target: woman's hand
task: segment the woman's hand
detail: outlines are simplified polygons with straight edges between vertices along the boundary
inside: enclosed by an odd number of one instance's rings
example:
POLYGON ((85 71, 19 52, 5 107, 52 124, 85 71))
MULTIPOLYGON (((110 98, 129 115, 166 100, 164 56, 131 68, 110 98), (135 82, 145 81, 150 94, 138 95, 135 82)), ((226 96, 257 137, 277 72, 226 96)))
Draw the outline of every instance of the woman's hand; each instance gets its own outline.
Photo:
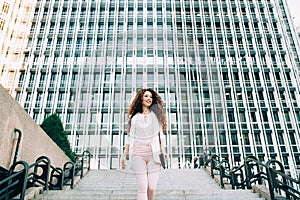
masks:
POLYGON ((167 153, 164 153, 165 161, 168 161, 169 159, 169 157, 167 153))
POLYGON ((165 158, 165 162, 168 162, 169 158, 168 154, 165 152, 163 152, 164 158, 165 158))
POLYGON ((121 167, 123 170, 126 166, 126 156, 123 155, 121 158, 121 167))

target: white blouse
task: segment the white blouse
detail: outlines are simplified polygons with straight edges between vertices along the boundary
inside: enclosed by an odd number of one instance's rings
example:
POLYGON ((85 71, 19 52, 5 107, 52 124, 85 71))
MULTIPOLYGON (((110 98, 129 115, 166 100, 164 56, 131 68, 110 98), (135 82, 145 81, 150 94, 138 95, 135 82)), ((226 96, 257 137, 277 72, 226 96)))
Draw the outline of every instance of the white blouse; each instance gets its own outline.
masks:
POLYGON ((136 118, 137 119, 132 119, 132 124, 129 135, 135 139, 135 141, 150 144, 154 136, 156 136, 159 130, 159 124, 157 119, 154 113, 152 112, 148 113, 150 114, 144 114, 138 113, 132 118, 136 118))
POLYGON ((129 152, 129 157, 131 157, 132 151, 132 147, 135 141, 137 141, 140 143, 151 144, 153 154, 154 158, 155 161, 159 162, 159 158, 158 155, 160 151, 160 148, 158 134, 159 132, 160 134, 162 144, 165 144, 165 135, 163 134, 162 127, 159 123, 159 122, 154 112, 151 111, 149 114, 145 114, 137 113, 136 115, 132 117, 130 130, 128 135, 126 138, 125 143, 130 145, 129 152))

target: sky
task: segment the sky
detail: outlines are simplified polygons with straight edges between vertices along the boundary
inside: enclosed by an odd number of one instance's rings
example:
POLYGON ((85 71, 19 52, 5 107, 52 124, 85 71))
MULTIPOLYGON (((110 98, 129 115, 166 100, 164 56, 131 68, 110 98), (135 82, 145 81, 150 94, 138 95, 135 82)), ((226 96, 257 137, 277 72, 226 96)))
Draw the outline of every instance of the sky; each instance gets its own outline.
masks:
POLYGON ((290 12, 291 10, 291 15, 294 20, 294 23, 296 27, 299 27, 300 25, 300 10, 299 12, 300 4, 300 0, 287 0, 287 2, 289 6, 290 12))

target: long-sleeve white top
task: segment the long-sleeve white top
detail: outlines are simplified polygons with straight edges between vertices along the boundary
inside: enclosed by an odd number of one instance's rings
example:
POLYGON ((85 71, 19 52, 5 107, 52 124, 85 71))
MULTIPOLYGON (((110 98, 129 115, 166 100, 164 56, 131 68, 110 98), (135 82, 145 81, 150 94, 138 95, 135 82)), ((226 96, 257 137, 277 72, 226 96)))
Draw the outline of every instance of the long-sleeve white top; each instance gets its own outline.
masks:
POLYGON ((161 142, 163 144, 165 144, 165 135, 163 134, 162 127, 159 123, 159 122, 154 112, 151 111, 149 114, 144 114, 138 113, 134 116, 132 117, 130 130, 126 139, 126 144, 129 144, 129 157, 131 157, 132 153, 132 148, 135 141, 139 142, 140 143, 151 144, 154 159, 156 162, 160 162, 159 159, 160 147, 158 134, 160 134, 161 142))

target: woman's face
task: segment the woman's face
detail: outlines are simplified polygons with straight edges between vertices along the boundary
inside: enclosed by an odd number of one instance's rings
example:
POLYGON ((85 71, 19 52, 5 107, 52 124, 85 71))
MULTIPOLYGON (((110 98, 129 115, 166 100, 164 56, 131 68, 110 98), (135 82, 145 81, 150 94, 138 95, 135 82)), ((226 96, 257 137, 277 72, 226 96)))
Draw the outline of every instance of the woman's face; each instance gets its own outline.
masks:
POLYGON ((148 107, 150 107, 151 106, 153 101, 152 97, 152 93, 149 91, 145 91, 142 97, 142 105, 148 107))

